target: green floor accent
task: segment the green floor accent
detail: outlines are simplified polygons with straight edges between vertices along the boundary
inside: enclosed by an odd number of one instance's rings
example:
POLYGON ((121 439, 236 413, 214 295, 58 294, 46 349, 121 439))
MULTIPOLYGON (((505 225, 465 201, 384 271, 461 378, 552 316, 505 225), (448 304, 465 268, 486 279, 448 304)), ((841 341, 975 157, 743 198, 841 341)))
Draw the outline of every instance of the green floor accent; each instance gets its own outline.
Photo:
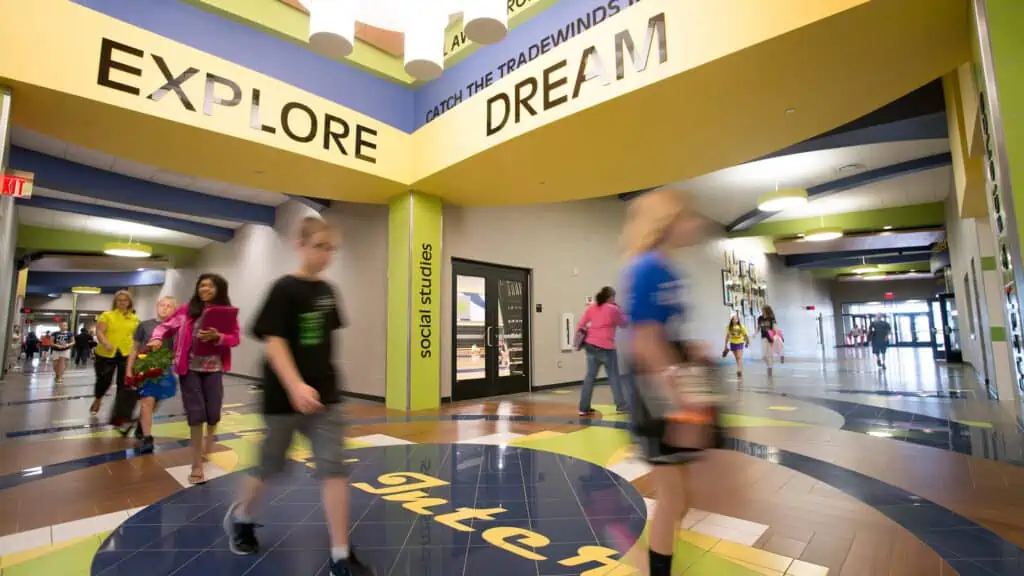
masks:
POLYGON ((514 441, 510 444, 527 448, 541 450, 569 456, 589 462, 604 468, 611 458, 624 446, 628 445, 631 441, 629 432, 625 430, 592 427, 554 437, 531 439, 520 442, 514 441))
POLYGON ((3 569, 3 576, 90 576, 92 559, 102 543, 111 532, 106 532, 95 535, 98 536, 57 550, 52 553, 3 569))
POLYGON ((738 414, 727 414, 722 414, 723 426, 728 428, 767 427, 806 427, 811 425, 803 422, 784 420, 738 414))
POLYGON ((629 414, 616 414, 616 408, 614 405, 594 404, 593 408, 602 414, 602 421, 614 421, 618 422, 623 421, 629 421, 630 417, 629 414))

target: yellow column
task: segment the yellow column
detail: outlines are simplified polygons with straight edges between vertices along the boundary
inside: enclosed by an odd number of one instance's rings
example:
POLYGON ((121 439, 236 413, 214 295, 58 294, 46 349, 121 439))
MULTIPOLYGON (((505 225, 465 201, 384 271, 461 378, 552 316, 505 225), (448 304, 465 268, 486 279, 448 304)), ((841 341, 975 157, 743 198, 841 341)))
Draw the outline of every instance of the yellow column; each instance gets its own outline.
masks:
POLYGON ((389 409, 408 411, 436 408, 440 406, 440 310, 442 261, 441 244, 442 206, 440 199, 417 192, 407 192, 389 201, 388 302, 386 404, 389 409))

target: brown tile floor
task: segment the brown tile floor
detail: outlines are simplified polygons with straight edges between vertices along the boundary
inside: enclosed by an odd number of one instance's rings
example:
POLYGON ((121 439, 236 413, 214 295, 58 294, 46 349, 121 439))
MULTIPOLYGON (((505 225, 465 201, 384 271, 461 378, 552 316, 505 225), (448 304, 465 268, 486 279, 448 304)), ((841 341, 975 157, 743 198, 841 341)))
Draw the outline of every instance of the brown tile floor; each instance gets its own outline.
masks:
MULTIPOLYGON (((823 462, 884 482, 962 515, 1018 546, 1024 546, 1024 470, 1014 464, 966 454, 843 430, 844 418, 823 406, 782 395, 793 394, 830 398, 927 415, 984 421, 995 426, 1012 427, 1015 417, 988 400, 892 397, 893 388, 914 389, 914 381, 888 382, 884 387, 854 359, 818 367, 811 363, 782 368, 771 382, 750 368, 744 388, 736 393, 733 411, 756 420, 742 421, 728 432, 732 437, 823 462), (801 426, 777 426, 767 420, 796 422, 801 426)), ((693 507, 769 526, 754 547, 825 567, 840 576, 957 574, 935 550, 877 509, 830 484, 773 462, 771 457, 757 457, 737 451, 717 451, 691 469, 690 482, 693 507)), ((0 490, 0 536, 150 504, 182 489, 165 469, 189 463, 189 450, 177 447, 152 455, 105 462, 0 490)), ((126 450, 133 443, 91 428, 0 439, 0 477, 13 477, 26 470, 126 450)), ((546 431, 569 433, 585 429, 584 423, 444 420, 355 424, 349 430, 353 438, 381 434, 418 443, 448 443, 504 432, 525 435, 546 431)), ((19 403, 51 397, 57 392, 42 375, 31 381, 12 379, 0 389, 0 416, 5 434, 22 430, 10 424, 60 428, 89 421, 82 414, 88 398, 19 403)), ((576 390, 560 390, 504 399, 451 404, 426 415, 482 414, 575 420, 576 390)), ((229 381, 227 401, 240 414, 222 427, 235 431, 258 428, 258 419, 249 415, 253 398, 244 380, 229 381)), ((971 389, 969 376, 939 371, 927 378, 933 390, 971 389)), ((353 420, 400 416, 374 404, 353 401, 346 409, 353 420)), ((156 440, 161 444, 178 442, 183 436, 179 417, 162 423, 165 434, 156 440)), ((649 479, 642 476, 633 482, 644 496, 653 497, 649 479)), ((69 377, 67 386, 83 386, 86 374, 69 377)), ((598 390, 595 403, 609 403, 606 390, 598 390)), ((164 413, 177 413, 173 404, 164 413)))

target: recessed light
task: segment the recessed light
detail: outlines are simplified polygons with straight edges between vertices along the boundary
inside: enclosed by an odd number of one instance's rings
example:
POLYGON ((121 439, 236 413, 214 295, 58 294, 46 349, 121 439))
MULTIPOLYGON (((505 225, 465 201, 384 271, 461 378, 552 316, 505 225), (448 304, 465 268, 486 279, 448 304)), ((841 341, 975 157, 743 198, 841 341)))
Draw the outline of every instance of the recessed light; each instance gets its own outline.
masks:
POLYGON ((137 268, 136 271, 144 271, 147 269, 143 268, 137 268))
POLYGON ((883 230, 892 230, 893 228, 893 226, 889 225, 887 225, 883 227, 883 230))
POLYGON ((789 108, 785 110, 785 114, 788 115, 792 115, 796 113, 796 108, 789 108))

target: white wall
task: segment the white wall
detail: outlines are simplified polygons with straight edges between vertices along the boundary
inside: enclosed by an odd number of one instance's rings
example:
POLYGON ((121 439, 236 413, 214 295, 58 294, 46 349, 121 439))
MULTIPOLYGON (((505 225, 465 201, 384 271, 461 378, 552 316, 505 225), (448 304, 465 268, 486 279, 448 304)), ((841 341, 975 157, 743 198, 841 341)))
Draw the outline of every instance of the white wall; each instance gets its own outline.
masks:
MULTIPOLYGON (((628 204, 615 198, 518 207, 444 207, 443 233, 446 286, 450 286, 452 257, 532 269, 532 308, 542 303, 544 312, 532 314, 534 387, 582 380, 585 359, 581 353, 565 353, 560 350, 559 326, 562 313, 571 312, 579 318, 588 296, 592 296, 604 285, 618 286, 621 263, 618 239, 628 204)), ((831 309, 827 284, 813 280, 809 273, 785 268, 778 257, 767 257, 757 239, 712 239, 704 245, 686 250, 679 255, 680 267, 686 277, 691 320, 687 337, 705 339, 717 346, 723 342, 729 313, 722 300, 721 272, 727 247, 765 272, 768 285, 768 298, 786 335, 788 356, 818 355, 816 314, 803 310, 803 306, 815 305, 818 311, 831 309)), ((442 301, 442 339, 441 382, 442 397, 451 394, 451 289, 444 289, 442 301)), ((759 341, 752 352, 759 355, 759 341)))
MULTIPOLYGON (((386 337, 387 251, 387 206, 336 203, 321 216, 341 228, 342 242, 334 262, 327 272, 327 278, 334 284, 349 321, 349 326, 342 334, 335 356, 346 377, 346 387, 349 391, 383 397, 386 337)), ((262 346, 247 334, 251 323, 272 283, 279 277, 294 271, 297 267, 292 241, 302 218, 316 212, 299 202, 289 201, 279 207, 274 227, 249 224, 240 228, 232 241, 222 244, 211 244, 202 250, 194 272, 217 272, 228 281, 232 304, 239 308, 243 334, 242 344, 234 350, 232 372, 257 377, 262 375, 262 346)), ((190 296, 197 275, 182 274, 172 289, 190 296)))

